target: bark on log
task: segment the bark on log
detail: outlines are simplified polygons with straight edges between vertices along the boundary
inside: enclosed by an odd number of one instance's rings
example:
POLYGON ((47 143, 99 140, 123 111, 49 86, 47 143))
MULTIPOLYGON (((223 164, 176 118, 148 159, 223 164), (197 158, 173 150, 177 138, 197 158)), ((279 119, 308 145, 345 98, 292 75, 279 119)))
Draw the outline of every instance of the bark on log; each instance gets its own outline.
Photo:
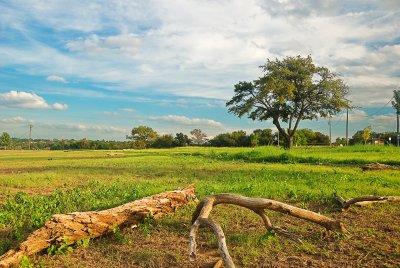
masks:
POLYGON ((351 205, 364 206, 369 205, 375 203, 381 203, 390 201, 391 202, 399 202, 400 200, 400 196, 364 196, 350 199, 346 202, 342 197, 338 196, 336 199, 340 204, 342 208, 343 211, 347 211, 350 207, 351 205))
POLYGON ((101 211, 77 212, 66 214, 59 214, 53 215, 51 219, 45 223, 45 226, 33 232, 25 241, 20 244, 16 250, 10 250, 0 257, 0 268, 8 267, 13 264, 18 264, 23 256, 28 256, 39 252, 49 247, 50 245, 68 241, 69 244, 73 244, 78 241, 84 238, 93 238, 101 236, 113 231, 117 227, 131 225, 139 223, 150 214, 157 218, 169 213, 193 200, 196 200, 194 184, 184 189, 166 192, 150 196, 113 208, 101 211))
POLYGON ((217 194, 205 197, 198 205, 192 217, 192 226, 189 237, 190 257, 192 261, 196 259, 196 240, 198 228, 201 226, 208 226, 212 228, 218 240, 218 247, 222 258, 226 267, 228 268, 235 267, 232 259, 229 254, 226 244, 225 237, 222 229, 218 223, 213 220, 208 218, 214 206, 221 204, 231 204, 241 206, 249 209, 260 215, 267 230, 270 231, 275 230, 278 234, 282 234, 296 241, 300 240, 284 230, 272 225, 270 220, 266 214, 265 209, 276 211, 316 223, 326 228, 327 230, 336 231, 343 233, 347 233, 347 231, 341 222, 311 211, 292 206, 275 200, 259 198, 251 198, 234 194, 217 194))
POLYGON ((367 164, 363 166, 362 167, 362 168, 364 171, 369 170, 400 170, 400 167, 383 164, 377 163, 370 163, 372 164, 367 164))

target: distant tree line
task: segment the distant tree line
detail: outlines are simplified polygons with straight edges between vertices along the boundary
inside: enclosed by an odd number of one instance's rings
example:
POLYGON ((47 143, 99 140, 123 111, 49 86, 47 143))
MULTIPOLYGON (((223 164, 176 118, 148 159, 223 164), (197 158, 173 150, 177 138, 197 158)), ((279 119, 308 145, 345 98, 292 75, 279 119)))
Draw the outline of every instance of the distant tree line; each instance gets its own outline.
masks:
MULTIPOLYGON (((245 130, 241 130, 219 134, 210 139, 201 129, 195 129, 191 131, 189 136, 181 132, 174 134, 165 134, 159 135, 153 128, 146 126, 139 126, 132 129, 131 134, 126 136, 127 141, 117 141, 95 140, 82 139, 78 140, 72 139, 32 139, 30 147, 33 150, 110 150, 133 149, 160 148, 167 148, 191 146, 235 147, 248 147, 277 145, 278 141, 278 133, 274 132, 270 129, 257 129, 248 135, 245 130)), ((349 145, 362 144, 388 144, 396 145, 397 132, 385 132, 383 133, 373 132, 369 126, 361 130, 357 131, 349 140, 349 145)), ((293 141, 294 146, 304 146, 329 145, 329 136, 306 128, 300 129, 295 133, 293 141)), ((0 149, 29 149, 29 139, 11 138, 7 132, 3 132, 0 137, 0 149)), ((346 145, 346 138, 338 138, 333 143, 335 146, 346 145)), ((279 139, 279 145, 284 146, 284 140, 279 139)))
MULTIPOLYGON (((351 145, 362 144, 375 144, 396 145, 397 143, 397 133, 395 132, 385 132, 381 133, 372 131, 370 127, 367 127, 362 130, 358 130, 349 140, 349 144, 351 145)), ((336 143, 340 143, 345 144, 345 138, 338 138, 336 142, 336 143)))
MULTIPOLYGON (((131 142, 123 141, 116 141, 96 140, 80 139, 82 140, 68 139, 54 139, 50 140, 46 139, 32 139, 30 147, 33 150, 84 150, 82 149, 91 150, 111 150, 124 149, 129 148, 131 142)), ((9 149, 29 149, 29 139, 12 138, 12 145, 9 149)), ((3 150, 5 146, 1 146, 3 150)))

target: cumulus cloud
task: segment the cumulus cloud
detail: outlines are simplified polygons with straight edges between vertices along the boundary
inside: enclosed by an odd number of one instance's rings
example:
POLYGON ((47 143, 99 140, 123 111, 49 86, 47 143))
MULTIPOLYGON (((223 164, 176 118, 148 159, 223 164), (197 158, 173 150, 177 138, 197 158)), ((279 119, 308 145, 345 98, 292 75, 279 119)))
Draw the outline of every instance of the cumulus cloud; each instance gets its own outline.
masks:
POLYGON ((198 126, 219 127, 223 127, 223 124, 217 121, 209 119, 194 118, 190 118, 185 116, 175 115, 166 115, 164 116, 155 116, 149 117, 149 119, 155 121, 168 122, 181 125, 198 126))
POLYGON ((66 110, 68 107, 68 105, 59 103, 55 103, 51 105, 46 102, 43 98, 34 93, 25 92, 21 91, 15 91, 14 90, 4 93, 0 93, 0 104, 1 104, 7 107, 17 108, 32 109, 47 109, 66 110))
POLYGON ((54 82, 58 82, 67 83, 67 80, 64 78, 60 76, 52 75, 50 76, 49 76, 45 79, 48 81, 54 82))

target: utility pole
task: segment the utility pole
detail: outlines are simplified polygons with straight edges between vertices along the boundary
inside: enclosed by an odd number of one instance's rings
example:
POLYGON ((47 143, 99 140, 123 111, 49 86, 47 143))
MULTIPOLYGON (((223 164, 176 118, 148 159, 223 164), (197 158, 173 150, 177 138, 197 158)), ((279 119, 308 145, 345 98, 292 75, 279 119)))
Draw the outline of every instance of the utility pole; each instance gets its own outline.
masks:
POLYGON ((348 133, 348 127, 349 115, 349 111, 348 111, 349 109, 347 104, 346 120, 346 146, 350 145, 349 144, 348 133))
POLYGON ((32 132, 32 127, 33 127, 31 123, 29 126, 29 142, 28 146, 29 150, 31 150, 31 146, 32 132))
POLYGON ((397 147, 399 147, 400 140, 399 125, 400 106, 400 90, 394 90, 394 101, 392 101, 392 105, 395 110, 396 110, 397 118, 397 147))
POLYGON ((331 124, 332 126, 331 121, 331 115, 329 115, 329 119, 328 123, 329 127, 329 137, 330 147, 332 147, 332 137, 331 124))
POLYGON ((400 141, 399 126, 399 120, 400 110, 398 110, 397 113, 397 147, 399 147, 399 142, 400 144, 399 139, 400 141))

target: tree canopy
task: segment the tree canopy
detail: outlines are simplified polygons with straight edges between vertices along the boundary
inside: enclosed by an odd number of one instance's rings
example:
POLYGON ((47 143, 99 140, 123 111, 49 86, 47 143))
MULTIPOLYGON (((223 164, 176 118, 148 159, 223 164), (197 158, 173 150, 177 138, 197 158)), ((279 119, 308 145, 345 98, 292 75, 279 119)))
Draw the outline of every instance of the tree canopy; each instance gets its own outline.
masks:
POLYGON ((4 147, 4 149, 7 149, 7 147, 10 147, 12 143, 11 137, 10 136, 7 132, 3 132, 1 136, 0 137, 0 145, 4 147))
POLYGON ((260 66, 263 72, 263 76, 258 79, 251 82, 242 81, 234 86, 235 95, 226 104, 230 112, 240 117, 246 114, 250 119, 263 121, 270 119, 277 128, 282 137, 284 138, 286 147, 292 148, 294 135, 299 126, 300 120, 311 120, 335 114, 341 111, 344 107, 348 107, 348 102, 345 98, 349 91, 347 86, 339 76, 325 67, 319 67, 313 64, 311 56, 305 58, 298 56, 296 57, 288 57, 282 60, 277 59, 273 61, 268 59, 266 64, 260 66), (287 129, 281 124, 286 123, 287 129))
POLYGON ((193 143, 197 145, 201 145, 205 142, 206 142, 207 135, 204 133, 199 129, 195 129, 190 132, 191 136, 192 134, 192 139, 193 143))
POLYGON ((134 147, 140 149, 145 149, 150 147, 155 141, 158 137, 158 136, 157 132, 152 129, 151 127, 145 126, 139 126, 134 128, 133 128, 131 132, 132 136, 127 136, 127 139, 132 139, 134 144, 134 147))

